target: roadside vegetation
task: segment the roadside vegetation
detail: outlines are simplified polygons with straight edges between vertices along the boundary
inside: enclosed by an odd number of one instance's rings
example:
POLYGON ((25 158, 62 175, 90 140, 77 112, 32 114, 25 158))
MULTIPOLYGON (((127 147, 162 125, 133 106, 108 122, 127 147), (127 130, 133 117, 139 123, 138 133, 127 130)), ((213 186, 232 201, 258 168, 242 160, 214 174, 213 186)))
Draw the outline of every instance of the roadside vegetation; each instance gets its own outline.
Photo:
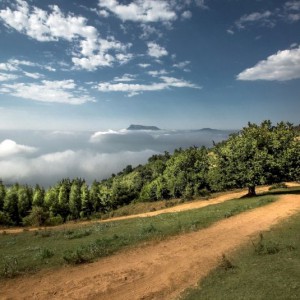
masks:
MULTIPOLYGON (((248 187, 250 196, 254 196, 256 192, 255 187, 258 185, 279 183, 285 181, 291 181, 300 180, 300 141, 297 137, 297 130, 289 123, 281 122, 274 126, 270 121, 265 121, 258 125, 250 123, 238 133, 233 134, 225 141, 215 145, 211 149, 193 147, 175 150, 173 154, 167 152, 150 157, 147 164, 138 166, 134 168, 129 165, 123 171, 100 182, 94 181, 90 187, 83 179, 77 178, 72 180, 67 178, 46 189, 37 185, 34 187, 18 184, 8 187, 0 180, 0 226, 27 226, 56 225, 72 220, 107 217, 113 211, 133 203, 154 202, 163 200, 171 205, 170 199, 178 199, 189 200, 200 197, 208 197, 211 193, 224 191, 232 189, 248 187)), ((124 207, 123 214, 127 213, 124 207)))
POLYGON ((269 299, 299 299, 300 291, 300 219, 300 214, 297 214, 269 231, 260 234, 252 241, 252 245, 242 248, 236 253, 228 257, 226 254, 220 255, 220 262, 219 267, 215 270, 202 281, 198 288, 189 290, 179 299, 186 300, 211 299, 269 299))
POLYGON ((225 218, 229 218, 244 211, 268 204, 276 200, 276 196, 272 195, 265 195, 252 198, 232 200, 198 209, 177 213, 162 214, 154 217, 144 218, 138 218, 120 221, 97 223, 79 226, 74 228, 51 228, 44 230, 28 231, 24 227, 24 231, 18 234, 9 234, 5 232, 0 236, 0 277, 11 277, 28 272, 36 271, 45 268, 59 267, 64 264, 79 264, 93 261, 100 257, 109 255, 124 248, 134 246, 143 242, 158 241, 174 235, 198 230, 209 226, 215 222, 225 218))

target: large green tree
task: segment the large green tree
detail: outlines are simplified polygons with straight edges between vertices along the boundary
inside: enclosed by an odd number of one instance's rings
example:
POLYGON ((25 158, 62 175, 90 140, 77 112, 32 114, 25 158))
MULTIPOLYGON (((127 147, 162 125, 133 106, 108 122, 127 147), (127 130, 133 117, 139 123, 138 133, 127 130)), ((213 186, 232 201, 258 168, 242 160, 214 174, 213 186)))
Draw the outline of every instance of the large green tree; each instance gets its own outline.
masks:
POLYGON ((249 195, 256 195, 255 187, 258 185, 282 181, 288 178, 287 174, 287 169, 289 165, 289 154, 291 150, 295 148, 296 138, 295 132, 291 124, 282 122, 275 126, 269 121, 264 121, 259 125, 248 123, 248 126, 238 133, 231 135, 228 140, 217 145, 214 150, 217 157, 215 169, 216 167, 219 174, 218 178, 222 181, 222 185, 226 188, 243 187, 248 187, 249 191, 249 195))

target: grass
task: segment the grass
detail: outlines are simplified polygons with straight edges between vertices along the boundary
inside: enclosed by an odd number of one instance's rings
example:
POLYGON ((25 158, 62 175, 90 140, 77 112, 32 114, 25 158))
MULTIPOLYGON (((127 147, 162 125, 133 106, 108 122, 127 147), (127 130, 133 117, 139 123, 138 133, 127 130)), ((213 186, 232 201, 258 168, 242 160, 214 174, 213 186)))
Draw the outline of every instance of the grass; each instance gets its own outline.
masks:
POLYGON ((250 209, 265 205, 276 200, 276 196, 263 196, 249 199, 230 200, 220 204, 213 205, 198 209, 177 213, 162 214, 151 218, 140 218, 118 221, 103 223, 93 223, 79 227, 70 229, 66 228, 41 230, 33 232, 24 231, 18 234, 8 234, 0 236, 0 277, 11 277, 20 274, 39 270, 43 268, 55 267, 59 267, 63 264, 78 264, 92 261, 100 257, 109 255, 126 247, 134 246, 140 243, 155 240, 161 240, 173 235, 191 231, 195 231, 209 226, 215 222, 250 209))
POLYGON ((300 291, 300 214, 290 218, 282 224, 275 227, 270 231, 259 234, 253 244, 240 250, 229 259, 226 257, 222 259, 220 266, 201 282, 201 287, 189 291, 180 299, 185 300, 212 299, 216 300, 221 299, 253 299, 257 300, 270 299, 299 299, 300 291), (233 268, 226 267, 233 265, 233 268))

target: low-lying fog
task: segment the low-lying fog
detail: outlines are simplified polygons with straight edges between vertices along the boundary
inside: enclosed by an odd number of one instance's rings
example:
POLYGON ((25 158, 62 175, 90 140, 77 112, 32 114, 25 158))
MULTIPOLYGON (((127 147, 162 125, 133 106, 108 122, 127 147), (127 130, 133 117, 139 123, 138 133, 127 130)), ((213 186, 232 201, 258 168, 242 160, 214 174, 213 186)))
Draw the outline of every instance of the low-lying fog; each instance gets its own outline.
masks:
POLYGON ((33 185, 37 183, 46 187, 55 183, 61 179, 67 177, 73 178, 78 177, 85 178, 89 184, 95 179, 100 180, 108 177, 113 173, 117 173, 129 164, 136 166, 147 162, 148 158, 154 154, 161 153, 168 150, 171 154, 178 147, 186 148, 192 146, 212 146, 213 142, 218 142, 227 138, 232 131, 226 131, 206 129, 198 130, 169 130, 149 131, 143 130, 139 131, 122 129, 118 131, 80 132, 58 131, 0 131, 0 177, 6 185, 16 182, 33 185))

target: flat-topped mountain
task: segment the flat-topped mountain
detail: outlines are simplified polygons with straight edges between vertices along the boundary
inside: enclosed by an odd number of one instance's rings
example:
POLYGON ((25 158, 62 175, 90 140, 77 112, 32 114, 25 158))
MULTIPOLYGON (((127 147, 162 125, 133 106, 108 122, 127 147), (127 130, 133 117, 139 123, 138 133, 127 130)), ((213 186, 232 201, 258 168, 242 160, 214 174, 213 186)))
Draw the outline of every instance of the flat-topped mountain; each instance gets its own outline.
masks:
POLYGON ((161 129, 155 126, 150 126, 138 125, 132 124, 126 129, 129 130, 154 130, 156 131, 161 129))

